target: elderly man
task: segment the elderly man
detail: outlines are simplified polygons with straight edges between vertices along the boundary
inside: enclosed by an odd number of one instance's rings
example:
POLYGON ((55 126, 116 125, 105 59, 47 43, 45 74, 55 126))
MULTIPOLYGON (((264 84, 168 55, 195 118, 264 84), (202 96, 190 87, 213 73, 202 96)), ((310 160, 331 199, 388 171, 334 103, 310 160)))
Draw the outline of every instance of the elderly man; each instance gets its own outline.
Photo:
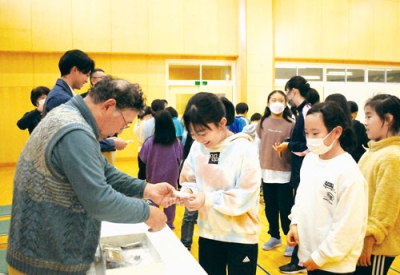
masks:
POLYGON ((134 119, 143 106, 142 96, 132 84, 126 81, 106 77, 89 92, 87 97, 76 96, 66 103, 54 109, 44 118, 30 137, 21 154, 15 173, 13 207, 8 243, 7 260, 12 274, 85 274, 93 260, 100 234, 101 220, 119 223, 136 223, 145 222, 153 232, 160 230, 165 226, 167 219, 163 212, 157 208, 149 205, 141 198, 147 198, 166 207, 174 203, 173 187, 167 183, 149 184, 145 181, 133 178, 115 168, 104 158, 99 149, 99 140, 123 131, 134 119))

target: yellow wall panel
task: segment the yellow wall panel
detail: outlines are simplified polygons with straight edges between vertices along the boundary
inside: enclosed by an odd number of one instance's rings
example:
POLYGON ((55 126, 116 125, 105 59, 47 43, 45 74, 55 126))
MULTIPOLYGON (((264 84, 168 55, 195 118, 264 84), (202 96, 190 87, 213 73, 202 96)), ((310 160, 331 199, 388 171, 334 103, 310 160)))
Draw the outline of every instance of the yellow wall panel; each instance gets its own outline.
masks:
POLYGON ((218 43, 218 54, 227 56, 228 55, 235 56, 239 56, 239 0, 221 0, 217 1, 218 6, 217 11, 217 15, 218 37, 217 35, 218 43))
MULTIPOLYGON (((0 52, 0 74, 9 73, 13 74, 16 73, 33 73, 33 61, 32 54, 28 53, 8 52, 0 52)), ((1 87, 2 83, 0 83, 1 87)))
POLYGON ((294 29, 295 27, 294 35, 290 43, 295 43, 294 56, 296 57, 309 58, 322 57, 322 45, 321 41, 322 33, 322 7, 321 0, 310 0, 306 1, 300 0, 295 0, 295 13, 293 18, 289 18, 288 20, 294 20, 294 29))
POLYGON ((217 1, 213 0, 206 0, 200 1, 192 0, 183 2, 183 14, 184 50, 184 54, 197 54, 199 53, 204 54, 214 55, 218 54, 218 34, 217 1))
POLYGON ((0 53, 0 87, 28 86, 33 86, 33 63, 31 54, 23 54, 16 52, 11 52, 7 53, 0 53))
POLYGON ((348 58, 348 0, 323 0, 322 3, 322 21, 321 52, 321 57, 326 58, 336 58, 340 56, 343 58, 348 58))
POLYGON ((275 57, 293 57, 295 52, 295 48, 300 41, 295 41, 294 38, 295 29, 293 17, 297 16, 297 12, 295 12, 294 0, 280 0, 278 1, 274 1, 274 11, 275 49, 275 57))
POLYGON ((111 74, 111 55, 107 53, 108 54, 102 53, 88 53, 88 54, 95 62, 95 68, 100 68, 104 70, 106 74, 111 74))
POLYGON ((398 9, 399 1, 383 0, 375 0, 374 9, 374 60, 384 60, 391 61, 394 59, 399 59, 399 42, 397 39, 399 31, 399 18, 398 9))
POLYGON ((264 97, 266 92, 272 90, 273 77, 272 70, 274 63, 273 54, 274 56, 273 21, 272 17, 273 11, 273 7, 272 0, 256 0, 252 1, 246 1, 246 7, 247 11, 246 15, 247 19, 246 34, 246 65, 240 69, 245 72, 246 78, 244 85, 244 89, 241 93, 241 98, 237 100, 247 102, 251 113, 255 110, 264 110, 265 106, 265 101, 259 100, 264 97))
POLYGON ((160 54, 164 53, 175 54, 180 54, 184 53, 184 30, 183 0, 177 0, 161 1, 157 0, 148 0, 149 24, 149 53, 154 54, 160 54))
POLYGON ((111 43, 112 52, 118 52, 122 53, 126 52, 133 53, 144 53, 148 52, 149 44, 149 28, 148 5, 146 0, 133 1, 119 0, 113 0, 111 6, 110 13, 111 11, 111 34, 112 38, 111 43))
POLYGON ((30 101, 30 92, 32 88, 27 86, 20 86, 18 87, 0 87, 0 91, 2 98, 0 102, 0 115, 4 118, 2 122, 2 127, 0 127, 0 142, 3 146, 0 151, 0 163, 16 163, 23 147, 29 135, 27 130, 23 131, 18 128, 16 124, 18 120, 22 117, 24 113, 34 109, 30 101))
POLYGON ((91 52, 111 52, 111 27, 110 12, 111 0, 72 0, 72 47, 80 50, 91 52))
POLYGON ((351 0, 348 5, 349 9, 348 18, 349 22, 348 51, 348 58, 362 60, 362 59, 369 60, 373 60, 373 52, 374 28, 373 30, 374 22, 374 0, 351 0))
MULTIPOLYGON (((163 86, 159 85, 153 85, 149 84, 147 93, 148 97, 147 95, 148 100, 147 103, 149 106, 153 100, 156 99, 167 99, 168 101, 166 94, 166 89, 164 85, 163 86)), ((145 92, 146 94, 146 91, 145 92)))
POLYGON ((349 22, 349 58, 354 59, 358 59, 371 60, 374 55, 373 38, 374 40, 374 0, 354 0, 349 2, 349 14, 348 18, 349 22))
POLYGON ((57 74, 57 78, 61 76, 58 66, 59 61, 61 57, 64 53, 36 53, 34 54, 33 55, 33 63, 34 73, 37 74, 44 73, 48 73, 57 74))
POLYGON ((114 57, 113 55, 111 62, 111 66, 113 74, 118 75, 120 75, 126 73, 136 74, 138 75, 143 74, 147 74, 148 73, 147 68, 147 62, 146 57, 142 56, 124 55, 115 55, 114 57))
POLYGON ((166 73, 167 75, 166 68, 166 62, 164 58, 149 58, 148 63, 148 73, 147 82, 152 85, 163 86, 165 87, 166 83, 166 73))
POLYGON ((0 0, 0 50, 7 51, 7 50, 14 51, 31 51, 31 15, 30 0, 13 1, 5 0, 0 0))
MULTIPOLYGON (((31 0, 32 9, 31 13, 32 15, 32 50, 40 52, 49 52, 60 51, 64 52, 72 48, 72 23, 71 0, 55 1, 31 0)), ((82 24, 82 28, 84 28, 84 24, 82 24)))

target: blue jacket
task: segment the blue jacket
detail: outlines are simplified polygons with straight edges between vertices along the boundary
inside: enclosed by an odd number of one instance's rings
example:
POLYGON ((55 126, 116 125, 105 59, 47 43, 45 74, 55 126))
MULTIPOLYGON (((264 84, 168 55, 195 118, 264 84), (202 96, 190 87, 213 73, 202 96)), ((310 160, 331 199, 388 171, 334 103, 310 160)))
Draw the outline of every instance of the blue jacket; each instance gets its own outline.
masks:
POLYGON ((48 95, 46 99, 44 108, 43 113, 43 117, 50 111, 56 107, 70 100, 73 96, 73 94, 70 87, 69 86, 65 81, 60 78, 61 79, 58 79, 55 85, 51 90, 48 95))
POLYGON ((250 120, 246 118, 243 116, 236 116, 233 123, 232 124, 228 126, 228 129, 234 133, 238 133, 242 132, 243 128, 250 123, 250 120))

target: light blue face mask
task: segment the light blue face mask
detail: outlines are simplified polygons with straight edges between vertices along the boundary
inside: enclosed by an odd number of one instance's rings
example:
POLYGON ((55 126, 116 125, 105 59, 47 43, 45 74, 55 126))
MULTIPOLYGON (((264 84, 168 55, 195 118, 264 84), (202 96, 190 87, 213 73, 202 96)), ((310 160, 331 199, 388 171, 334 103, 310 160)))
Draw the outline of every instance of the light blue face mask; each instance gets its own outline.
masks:
POLYGON ((327 147, 324 143, 324 140, 331 134, 333 130, 331 132, 327 134, 324 138, 306 138, 307 146, 310 151, 318 155, 322 155, 326 153, 331 150, 336 140, 336 139, 328 146, 327 147))

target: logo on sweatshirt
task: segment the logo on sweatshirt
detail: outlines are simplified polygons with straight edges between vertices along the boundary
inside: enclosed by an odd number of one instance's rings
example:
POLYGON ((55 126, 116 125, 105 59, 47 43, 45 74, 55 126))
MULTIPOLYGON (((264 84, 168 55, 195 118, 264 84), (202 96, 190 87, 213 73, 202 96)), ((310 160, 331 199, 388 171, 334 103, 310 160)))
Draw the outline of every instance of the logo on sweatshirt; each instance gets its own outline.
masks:
POLYGON ((334 184, 327 181, 326 180, 323 186, 326 190, 327 189, 326 193, 323 199, 327 201, 328 203, 333 204, 333 202, 335 199, 335 195, 334 184))
POLYGON ((220 152, 212 152, 211 151, 209 160, 208 164, 218 164, 219 160, 220 152))

